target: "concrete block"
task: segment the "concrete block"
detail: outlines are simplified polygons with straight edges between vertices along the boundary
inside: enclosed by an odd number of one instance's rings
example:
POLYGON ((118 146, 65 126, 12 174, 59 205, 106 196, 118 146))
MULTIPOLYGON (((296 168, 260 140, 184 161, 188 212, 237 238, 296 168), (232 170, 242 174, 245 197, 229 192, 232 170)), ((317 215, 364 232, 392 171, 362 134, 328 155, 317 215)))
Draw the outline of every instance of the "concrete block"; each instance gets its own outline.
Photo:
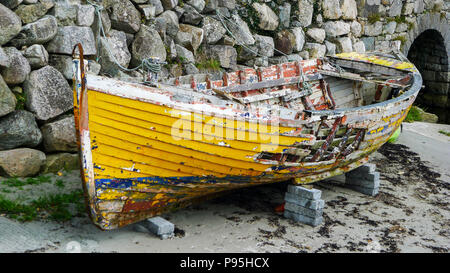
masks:
POLYGON ((380 181, 379 179, 371 180, 367 180, 362 178, 354 177, 348 177, 345 184, 352 185, 354 185, 369 188, 378 188, 380 185, 380 181))
POLYGON ((323 210, 321 209, 313 210, 315 209, 309 209, 302 206, 297 205, 297 204, 286 202, 285 205, 285 210, 295 213, 310 217, 314 218, 322 216, 323 210))
POLYGON ((321 195, 321 191, 316 189, 308 189, 301 186, 293 185, 288 185, 288 192, 303 198, 311 199, 315 200, 320 199, 321 195))
POLYGON ((161 217, 154 217, 149 219, 148 219, 141 222, 148 230, 164 239, 169 237, 173 235, 174 233, 174 224, 168 221, 161 217))
POLYGON ((378 187, 374 188, 368 188, 355 185, 345 185, 349 188, 358 192, 371 196, 376 196, 378 194, 379 190, 379 188, 378 187))
POLYGON ((323 218, 322 216, 313 218, 299 214, 295 213, 285 210, 284 215, 285 218, 291 219, 297 222, 299 222, 310 225, 314 227, 319 225, 323 222, 323 218))
POLYGON ((367 173, 371 173, 375 172, 376 168, 376 165, 372 163, 367 163, 363 165, 345 174, 352 174, 367 173))
POLYGON ((323 209, 324 205, 324 200, 321 199, 315 200, 304 198, 300 198, 296 195, 288 192, 286 192, 285 197, 285 201, 291 203, 310 209, 316 210, 319 209, 323 209))

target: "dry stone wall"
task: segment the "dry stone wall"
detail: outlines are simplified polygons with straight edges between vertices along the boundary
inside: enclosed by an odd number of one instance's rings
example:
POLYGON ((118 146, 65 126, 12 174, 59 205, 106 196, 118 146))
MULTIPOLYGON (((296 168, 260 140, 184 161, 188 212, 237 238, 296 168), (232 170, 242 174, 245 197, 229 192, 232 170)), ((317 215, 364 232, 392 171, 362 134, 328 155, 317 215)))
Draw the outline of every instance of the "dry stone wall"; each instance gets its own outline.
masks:
POLYGON ((129 68, 137 66, 146 58, 155 56, 166 62, 160 74, 162 81, 177 78, 182 82, 207 74, 212 78, 220 78, 223 72, 247 66, 261 66, 349 51, 384 50, 399 46, 407 55, 415 40, 424 32, 432 28, 439 37, 440 44, 428 47, 425 56, 418 50, 411 55, 423 70, 434 94, 439 93, 439 99, 429 100, 446 108, 450 107, 448 74, 450 2, 441 0, 290 0, 102 0, 0 0, 0 176, 29 176, 42 172, 74 167, 76 149, 72 109, 71 78, 71 50, 78 41, 83 45, 85 54, 90 61, 90 72, 132 81, 141 81, 139 73, 122 71, 116 64, 129 68))

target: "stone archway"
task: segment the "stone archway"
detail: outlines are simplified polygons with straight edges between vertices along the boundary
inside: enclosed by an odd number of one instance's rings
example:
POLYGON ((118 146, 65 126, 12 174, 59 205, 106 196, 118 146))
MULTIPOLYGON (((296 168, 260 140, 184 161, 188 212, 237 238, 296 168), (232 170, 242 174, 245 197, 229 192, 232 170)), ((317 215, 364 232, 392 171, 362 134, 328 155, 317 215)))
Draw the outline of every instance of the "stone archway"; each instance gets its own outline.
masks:
POLYGON ((425 88, 419 94, 417 102, 428 107, 428 111, 438 114, 440 122, 450 123, 450 59, 450 24, 446 18, 437 13, 428 13, 419 16, 415 27, 409 31, 409 36, 402 49, 404 53, 418 68, 422 75, 425 88))

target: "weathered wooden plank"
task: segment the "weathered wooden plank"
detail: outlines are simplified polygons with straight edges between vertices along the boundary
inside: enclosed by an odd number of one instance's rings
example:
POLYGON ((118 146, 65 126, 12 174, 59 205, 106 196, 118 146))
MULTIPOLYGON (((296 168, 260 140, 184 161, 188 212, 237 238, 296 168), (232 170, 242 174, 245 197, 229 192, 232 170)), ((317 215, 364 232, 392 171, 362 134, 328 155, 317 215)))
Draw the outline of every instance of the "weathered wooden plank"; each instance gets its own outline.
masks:
MULTIPOLYGON (((283 78, 263 81, 259 82, 240 85, 233 86, 231 87, 227 87, 217 88, 219 91, 228 93, 235 92, 239 92, 258 89, 274 87, 278 86, 296 84, 302 82, 300 76, 296 76, 298 77, 283 78)), ((312 75, 304 75, 306 81, 314 81, 322 79, 322 75, 316 73, 312 75)))

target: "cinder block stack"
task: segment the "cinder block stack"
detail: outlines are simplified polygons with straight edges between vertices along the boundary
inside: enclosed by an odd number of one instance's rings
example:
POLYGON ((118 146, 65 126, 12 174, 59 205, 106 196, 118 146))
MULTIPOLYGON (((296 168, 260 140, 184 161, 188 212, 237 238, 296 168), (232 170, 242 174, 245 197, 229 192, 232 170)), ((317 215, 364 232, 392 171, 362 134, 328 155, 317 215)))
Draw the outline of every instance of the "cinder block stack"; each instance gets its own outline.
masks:
POLYGON ((374 196, 378 194, 380 183, 380 176, 379 172, 376 172, 375 169, 376 168, 375 164, 368 163, 361 166, 345 174, 346 178, 345 185, 350 188, 354 190, 367 195, 374 196))
POLYGON ((320 199, 321 197, 321 191, 316 189, 308 189, 304 187, 300 186, 293 185, 289 185, 285 197, 285 207, 284 216, 295 221, 307 224, 312 226, 316 226, 322 223, 323 219, 322 215, 323 211, 324 204, 324 200, 320 199))

